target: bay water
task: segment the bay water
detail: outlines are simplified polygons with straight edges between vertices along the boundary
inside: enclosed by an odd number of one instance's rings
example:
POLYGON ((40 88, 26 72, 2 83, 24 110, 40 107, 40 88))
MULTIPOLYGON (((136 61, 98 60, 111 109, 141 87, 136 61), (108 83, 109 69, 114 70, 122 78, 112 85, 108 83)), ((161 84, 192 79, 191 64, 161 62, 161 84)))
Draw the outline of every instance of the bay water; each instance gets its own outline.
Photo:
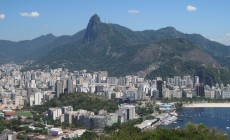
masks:
POLYGON ((176 111, 178 115, 178 120, 170 125, 169 127, 183 127, 189 122, 199 124, 201 123, 206 125, 209 128, 216 128, 221 131, 228 135, 230 138, 230 108, 210 108, 212 107, 206 108, 202 108, 202 107, 200 108, 180 108, 176 110, 176 111))

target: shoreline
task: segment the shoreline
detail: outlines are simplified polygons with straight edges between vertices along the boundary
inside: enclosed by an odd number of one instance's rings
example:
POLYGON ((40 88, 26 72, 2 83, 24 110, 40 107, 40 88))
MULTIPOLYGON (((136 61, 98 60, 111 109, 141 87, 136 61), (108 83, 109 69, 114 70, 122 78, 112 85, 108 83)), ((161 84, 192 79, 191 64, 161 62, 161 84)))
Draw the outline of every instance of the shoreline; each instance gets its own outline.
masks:
POLYGON ((222 107, 220 108, 224 107, 222 108, 227 107, 225 108, 229 107, 230 109, 230 103, 193 103, 191 104, 183 104, 183 107, 181 108, 192 108, 207 107, 222 107))

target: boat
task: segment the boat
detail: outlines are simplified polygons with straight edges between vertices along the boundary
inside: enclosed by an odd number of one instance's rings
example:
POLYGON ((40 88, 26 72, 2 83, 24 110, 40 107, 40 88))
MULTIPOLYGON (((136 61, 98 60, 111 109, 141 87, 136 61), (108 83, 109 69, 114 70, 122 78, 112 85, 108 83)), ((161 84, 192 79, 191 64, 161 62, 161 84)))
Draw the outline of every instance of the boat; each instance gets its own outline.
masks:
POLYGON ((178 126, 174 129, 179 129, 180 127, 181 126, 178 126))
POLYGON ((179 115, 175 112, 171 112, 170 115, 174 116, 178 116, 179 115))
POLYGON ((229 129, 229 127, 226 127, 226 129, 229 129))
POLYGON ((190 115, 186 116, 186 118, 193 118, 191 117, 193 116, 190 115))
POLYGON ((183 119, 177 119, 177 121, 183 121, 183 119))

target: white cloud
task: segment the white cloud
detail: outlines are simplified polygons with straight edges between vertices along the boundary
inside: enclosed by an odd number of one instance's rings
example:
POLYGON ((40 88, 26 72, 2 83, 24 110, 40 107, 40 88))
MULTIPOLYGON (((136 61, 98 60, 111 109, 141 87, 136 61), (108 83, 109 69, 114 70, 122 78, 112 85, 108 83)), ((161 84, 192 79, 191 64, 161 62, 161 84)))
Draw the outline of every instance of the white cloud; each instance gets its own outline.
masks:
POLYGON ((4 18, 6 17, 5 14, 0 14, 0 20, 6 19, 4 18))
POLYGON ((204 34, 201 34, 202 36, 207 38, 208 37, 204 34))
POLYGON ((128 13, 133 14, 139 14, 141 12, 138 10, 128 10, 128 13))
POLYGON ((227 33, 224 35, 229 36, 230 36, 230 33, 227 33))
POLYGON ((31 11, 33 12, 24 12, 20 13, 21 16, 26 17, 37 17, 41 15, 36 11, 31 11))
POLYGON ((214 38, 210 38, 210 40, 218 42, 225 45, 230 45, 230 36, 221 36, 214 38))
POLYGON ((194 6, 190 5, 189 4, 186 8, 187 11, 196 11, 198 9, 194 6))

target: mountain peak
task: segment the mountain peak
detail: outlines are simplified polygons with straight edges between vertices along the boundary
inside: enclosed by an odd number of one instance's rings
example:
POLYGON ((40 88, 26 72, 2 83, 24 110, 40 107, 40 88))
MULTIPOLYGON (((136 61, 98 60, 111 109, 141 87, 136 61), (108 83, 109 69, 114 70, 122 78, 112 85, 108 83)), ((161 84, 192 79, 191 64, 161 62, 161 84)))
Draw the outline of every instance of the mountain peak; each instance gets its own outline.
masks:
POLYGON ((84 41, 88 43, 92 41, 96 38, 97 34, 97 30, 101 23, 100 17, 96 14, 94 14, 90 19, 88 24, 86 30, 84 37, 84 41))
POLYGON ((44 35, 47 37, 57 37, 55 36, 51 33, 44 35))
POLYGON ((167 27, 159 29, 159 31, 164 31, 173 32, 177 32, 177 31, 174 27, 170 26, 167 27))
POLYGON ((55 36, 54 35, 50 33, 51 34, 42 35, 32 40, 35 41, 39 41, 44 40, 42 41, 47 40, 53 40, 57 37, 55 36))
POLYGON ((89 23, 90 22, 94 24, 100 24, 101 22, 100 17, 96 14, 94 14, 90 19, 89 23))

